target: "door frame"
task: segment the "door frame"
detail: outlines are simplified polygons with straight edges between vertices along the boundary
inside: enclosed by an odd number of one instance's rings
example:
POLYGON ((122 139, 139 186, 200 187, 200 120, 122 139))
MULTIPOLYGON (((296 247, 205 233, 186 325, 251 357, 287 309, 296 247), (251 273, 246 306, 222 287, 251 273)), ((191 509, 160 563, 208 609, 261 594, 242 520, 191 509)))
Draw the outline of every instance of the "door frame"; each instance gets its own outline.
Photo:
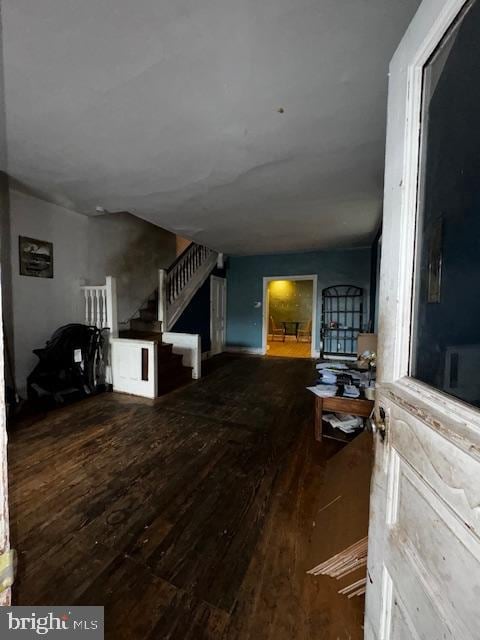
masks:
POLYGON ((319 357, 319 350, 316 349, 315 344, 318 328, 318 274, 309 274, 307 275, 280 275, 263 277, 263 290, 262 307, 263 311, 262 316, 263 320, 262 325, 262 344, 261 355, 267 355, 268 333, 268 321, 269 311, 268 288, 269 283, 276 280, 288 280, 301 281, 312 280, 312 329, 311 352, 311 358, 319 357))
POLYGON ((210 356, 217 355, 221 353, 225 350, 226 340, 226 313, 227 291, 227 279, 219 276, 211 275, 210 278, 210 339, 211 343, 210 348, 210 356), (223 333, 222 344, 222 349, 219 351, 213 351, 213 308, 213 294, 212 296, 213 283, 216 281, 222 281, 224 287, 225 295, 225 309, 223 333))

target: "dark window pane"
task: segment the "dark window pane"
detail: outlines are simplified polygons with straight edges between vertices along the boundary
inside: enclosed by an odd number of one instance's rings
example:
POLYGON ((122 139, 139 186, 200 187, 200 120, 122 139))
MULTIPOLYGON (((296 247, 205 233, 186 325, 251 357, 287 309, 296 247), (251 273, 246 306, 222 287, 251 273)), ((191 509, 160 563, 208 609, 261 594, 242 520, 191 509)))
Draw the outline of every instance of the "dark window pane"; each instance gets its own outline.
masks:
POLYGON ((424 100, 422 126, 422 152, 419 195, 419 218, 417 234, 417 260, 414 307, 411 374, 422 381, 480 407, 480 5, 478 1, 470 4, 430 61, 424 71, 424 100))

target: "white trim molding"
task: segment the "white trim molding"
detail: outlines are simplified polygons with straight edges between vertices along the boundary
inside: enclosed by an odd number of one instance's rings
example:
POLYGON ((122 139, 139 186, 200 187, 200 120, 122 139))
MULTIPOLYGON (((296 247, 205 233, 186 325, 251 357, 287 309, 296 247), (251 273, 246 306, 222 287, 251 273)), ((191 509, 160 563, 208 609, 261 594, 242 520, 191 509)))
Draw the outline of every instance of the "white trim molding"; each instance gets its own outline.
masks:
POLYGON ((279 280, 302 281, 306 281, 311 280, 313 284, 312 289, 312 328, 311 351, 311 357, 315 358, 319 357, 319 351, 316 349, 315 342, 318 331, 318 274, 298 275, 281 275, 263 277, 263 292, 262 305, 263 309, 262 316, 263 320, 262 329, 262 342, 261 355, 266 355, 267 351, 268 319, 268 284, 273 281, 279 280))

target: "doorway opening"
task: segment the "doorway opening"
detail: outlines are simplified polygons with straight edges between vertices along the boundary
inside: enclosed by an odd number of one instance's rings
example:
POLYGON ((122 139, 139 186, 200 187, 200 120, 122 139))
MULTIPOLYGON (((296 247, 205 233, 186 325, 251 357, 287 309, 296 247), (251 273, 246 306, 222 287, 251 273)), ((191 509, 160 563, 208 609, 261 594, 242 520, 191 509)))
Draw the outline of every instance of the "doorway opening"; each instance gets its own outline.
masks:
POLYGON ((317 333, 317 275, 308 275, 306 276, 281 276, 264 278, 264 287, 263 306, 264 310, 263 327, 263 354, 273 357, 308 358, 317 356, 315 340, 317 333))

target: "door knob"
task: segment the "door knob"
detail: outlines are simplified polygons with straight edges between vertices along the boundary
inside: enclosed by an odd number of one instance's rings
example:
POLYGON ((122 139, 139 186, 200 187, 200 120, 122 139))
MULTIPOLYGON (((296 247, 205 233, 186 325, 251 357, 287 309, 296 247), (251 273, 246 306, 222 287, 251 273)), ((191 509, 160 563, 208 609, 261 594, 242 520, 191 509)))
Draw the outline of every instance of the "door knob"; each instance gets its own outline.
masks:
POLYGON ((378 434, 383 442, 384 442, 386 435, 386 427, 387 417, 384 407, 379 406, 377 411, 377 415, 367 419, 367 429, 374 434, 378 434))

